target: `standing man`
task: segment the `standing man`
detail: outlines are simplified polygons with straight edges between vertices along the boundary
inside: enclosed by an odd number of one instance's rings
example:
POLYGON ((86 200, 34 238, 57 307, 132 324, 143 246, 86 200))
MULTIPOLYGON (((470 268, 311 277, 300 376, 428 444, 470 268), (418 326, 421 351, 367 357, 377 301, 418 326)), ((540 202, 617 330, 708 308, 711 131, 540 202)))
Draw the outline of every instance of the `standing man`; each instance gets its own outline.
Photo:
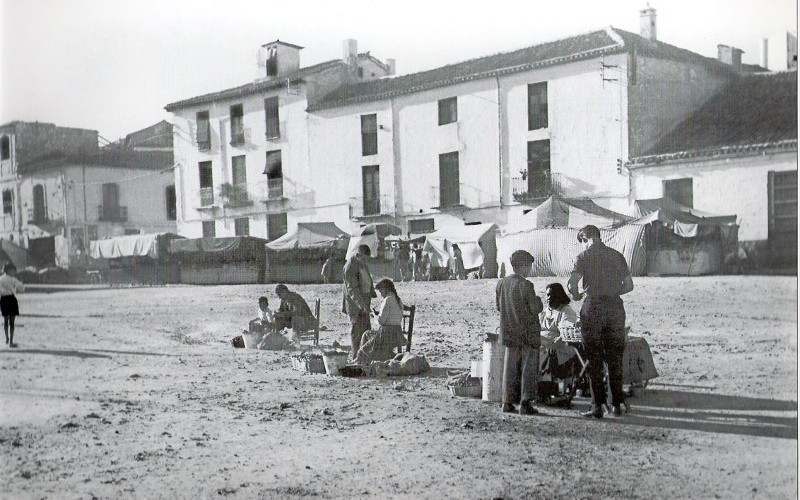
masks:
POLYGON ((412 251, 413 269, 413 277, 414 281, 419 281, 423 279, 422 273, 422 269, 423 251, 421 247, 418 243, 414 243, 412 251))
POLYGON ((588 417, 602 418, 606 392, 603 380, 603 363, 607 363, 613 408, 612 413, 616 418, 622 416, 621 406, 624 402, 623 384, 623 357, 625 346, 625 325, 626 315, 621 295, 628 293, 634 288, 629 268, 622 253, 602 243, 599 228, 589 224, 579 231, 577 240, 587 248, 579 254, 568 282, 569 292, 576 301, 586 297, 580 312, 583 345, 589 364, 588 370, 592 392, 593 404, 591 410, 582 415, 588 417), (579 292, 577 282, 583 278, 583 292, 579 292))
POLYGON ((506 347, 503 377, 503 400, 502 411, 506 413, 515 411, 514 404, 520 403, 519 414, 524 415, 538 414, 538 410, 531 406, 531 402, 536 400, 539 368, 540 326, 538 315, 543 309, 542 301, 535 293, 533 284, 524 278, 530 274, 534 258, 528 251, 518 250, 511 255, 511 263, 514 273, 499 281, 496 290, 496 303, 500 316, 500 332, 502 343, 506 347))
POLYGON ((370 255, 370 248, 366 245, 360 245, 355 253, 346 263, 343 270, 344 295, 343 300, 343 312, 348 315, 351 325, 351 359, 355 359, 360 347, 361 338, 364 332, 371 329, 370 318, 370 304, 371 298, 376 296, 370 274, 365 261, 370 255))

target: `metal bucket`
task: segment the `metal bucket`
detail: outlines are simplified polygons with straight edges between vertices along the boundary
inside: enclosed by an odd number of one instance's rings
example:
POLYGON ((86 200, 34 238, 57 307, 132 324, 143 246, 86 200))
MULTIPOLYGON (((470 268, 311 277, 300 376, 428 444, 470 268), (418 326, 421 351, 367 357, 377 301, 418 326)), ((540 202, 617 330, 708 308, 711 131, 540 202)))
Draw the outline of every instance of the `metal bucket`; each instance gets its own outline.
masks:
POLYGON ((483 372, 482 389, 482 398, 484 401, 497 402, 502 402, 502 386, 505 352, 505 346, 501 343, 499 333, 487 333, 483 345, 483 355, 482 368, 483 372))

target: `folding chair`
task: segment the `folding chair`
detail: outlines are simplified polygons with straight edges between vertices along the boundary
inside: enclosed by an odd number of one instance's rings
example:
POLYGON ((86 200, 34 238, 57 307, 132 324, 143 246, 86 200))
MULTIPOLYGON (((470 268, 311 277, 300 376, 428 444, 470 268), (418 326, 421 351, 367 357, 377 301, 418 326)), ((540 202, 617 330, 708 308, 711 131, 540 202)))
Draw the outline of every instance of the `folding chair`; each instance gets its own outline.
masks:
POLYGON ((312 340, 314 345, 317 346, 319 342, 320 322, 320 309, 321 301, 318 297, 315 301, 314 310, 314 317, 310 324, 304 332, 300 332, 299 336, 301 340, 312 340))
MULTIPOLYGON (((415 314, 416 306, 414 305, 409 306, 404 304, 403 309, 403 317, 401 325, 402 330, 407 340, 405 348, 405 352, 410 352, 412 341, 415 314)), ((398 354, 403 353, 403 346, 398 346, 398 354)))

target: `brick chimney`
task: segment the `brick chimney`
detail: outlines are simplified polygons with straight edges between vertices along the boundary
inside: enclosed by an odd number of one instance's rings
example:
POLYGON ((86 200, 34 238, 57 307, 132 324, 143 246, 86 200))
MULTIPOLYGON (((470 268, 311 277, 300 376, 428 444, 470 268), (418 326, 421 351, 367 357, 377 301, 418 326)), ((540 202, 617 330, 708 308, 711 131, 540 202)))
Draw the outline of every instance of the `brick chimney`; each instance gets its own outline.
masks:
POLYGON ((721 44, 718 44, 718 60, 733 67, 736 72, 741 72, 741 62, 743 51, 737 48, 721 44))
POLYGON ((275 41, 262 45, 258 52, 258 67, 265 70, 265 77, 270 78, 279 77, 297 71, 300 67, 300 51, 303 47, 277 40, 276 39, 275 41))
POLYGON ((342 61, 349 65, 351 71, 355 72, 357 68, 358 58, 357 44, 357 40, 353 39, 345 39, 343 42, 343 54, 342 61))
POLYGON ((640 35, 644 38, 655 41, 657 40, 656 19, 656 10, 649 5, 649 2, 646 8, 640 11, 640 35))
POLYGON ((389 69, 387 74, 391 76, 391 75, 395 75, 396 71, 396 62, 394 58, 387 58, 386 61, 387 66, 388 65, 389 69))

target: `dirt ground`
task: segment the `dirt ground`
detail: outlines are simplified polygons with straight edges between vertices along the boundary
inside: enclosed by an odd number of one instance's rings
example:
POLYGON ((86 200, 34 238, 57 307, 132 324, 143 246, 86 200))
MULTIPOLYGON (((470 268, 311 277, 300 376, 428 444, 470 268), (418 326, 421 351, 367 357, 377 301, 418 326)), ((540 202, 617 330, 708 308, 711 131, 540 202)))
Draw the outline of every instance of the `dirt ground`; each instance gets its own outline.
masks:
MULTIPOLYGON (((797 497, 797 278, 740 276, 692 278, 635 278, 636 289, 625 298, 631 332, 648 340, 660 374, 623 419, 584 420, 578 414, 589 402, 579 397, 573 409, 542 408, 543 416, 502 415, 498 404, 451 396, 446 388, 446 369, 469 369, 469 361, 482 357, 482 336, 497 326, 493 298, 496 280, 397 284, 403 301, 418 305, 413 350, 425 354, 434 369, 426 376, 378 379, 355 379, 305 374, 291 369, 290 353, 234 349, 227 343, 255 314, 257 296, 265 294, 277 305, 272 286, 245 286, 76 289, 43 288, 21 295, 15 349, 0 348, 0 491, 3 498, 304 498, 789 498, 797 497)), ((322 298, 322 344, 349 343, 346 317, 341 312, 340 285, 292 286, 307 298, 322 298)), ((532 278, 540 295, 549 278, 532 278)))

